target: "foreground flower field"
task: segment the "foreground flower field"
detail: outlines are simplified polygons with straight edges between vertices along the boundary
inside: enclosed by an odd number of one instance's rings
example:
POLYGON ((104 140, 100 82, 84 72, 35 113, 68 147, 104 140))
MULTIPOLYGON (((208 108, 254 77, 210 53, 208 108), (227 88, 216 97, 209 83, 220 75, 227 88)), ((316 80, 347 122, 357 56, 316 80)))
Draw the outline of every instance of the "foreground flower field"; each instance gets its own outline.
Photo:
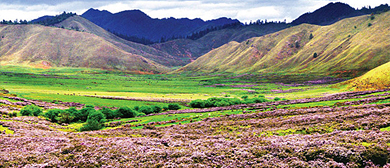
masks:
MULTIPOLYGON (((156 127, 151 124, 141 129, 133 129, 127 124, 117 128, 90 132, 73 132, 66 128, 37 117, 17 117, 0 119, 0 124, 14 133, 10 134, 4 133, 0 134, 0 167, 377 167, 389 167, 390 151, 390 104, 386 103, 388 93, 362 92, 351 92, 319 98, 279 102, 285 105, 292 105, 302 103, 357 98, 362 98, 341 103, 336 106, 275 108, 278 102, 249 105, 250 107, 233 108, 237 106, 219 110, 249 110, 243 114, 223 115, 213 118, 206 118, 201 121, 164 127, 156 127)), ((215 109, 198 109, 202 111, 214 111, 215 109)), ((162 113, 161 115, 171 115, 162 113)))

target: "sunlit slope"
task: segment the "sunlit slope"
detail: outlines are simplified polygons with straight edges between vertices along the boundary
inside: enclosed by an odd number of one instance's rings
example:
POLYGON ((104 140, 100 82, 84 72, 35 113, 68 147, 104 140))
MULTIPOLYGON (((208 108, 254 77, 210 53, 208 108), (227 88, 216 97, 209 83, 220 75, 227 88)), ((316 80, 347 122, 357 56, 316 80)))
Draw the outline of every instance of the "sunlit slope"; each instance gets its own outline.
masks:
POLYGON ((347 81, 349 87, 353 88, 356 90, 365 90, 382 89, 390 87, 390 62, 387 63, 382 65, 376 68, 371 70, 365 74, 349 81, 347 81))
POLYGON ((167 72, 167 68, 141 56, 129 53, 120 49, 116 46, 100 37, 90 33, 76 31, 42 26, 38 25, 0 25, 0 62, 3 64, 25 64, 67 67, 87 67, 94 68, 115 69, 132 71, 155 72, 167 72))
POLYGON ((375 15, 375 19, 367 15, 342 20, 330 26, 317 26, 304 24, 286 29, 272 34, 254 38, 245 41, 241 43, 232 42, 214 50, 209 52, 192 63, 177 71, 185 71, 224 72, 224 71, 240 73, 249 72, 297 72, 326 74, 343 71, 349 72, 349 75, 354 76, 361 74, 382 64, 390 61, 390 29, 390 12, 379 15, 375 15))
POLYGON ((68 28, 77 28, 81 31, 88 32, 99 36, 110 42, 125 51, 133 54, 140 55, 144 57, 166 66, 175 66, 184 65, 183 61, 179 60, 176 58, 166 53, 149 46, 128 41, 118 37, 93 23, 86 19, 80 16, 73 16, 62 22, 54 26, 68 28))
POLYGON ((173 40, 163 43, 159 43, 151 45, 153 47, 188 62, 192 61, 214 49, 219 47, 232 41, 242 42, 247 39, 254 37, 258 37, 267 34, 273 33, 288 27, 284 24, 273 24, 271 23, 266 25, 254 25, 239 27, 231 28, 227 28, 215 31, 208 33, 204 36, 196 40, 184 39, 179 39, 173 40))

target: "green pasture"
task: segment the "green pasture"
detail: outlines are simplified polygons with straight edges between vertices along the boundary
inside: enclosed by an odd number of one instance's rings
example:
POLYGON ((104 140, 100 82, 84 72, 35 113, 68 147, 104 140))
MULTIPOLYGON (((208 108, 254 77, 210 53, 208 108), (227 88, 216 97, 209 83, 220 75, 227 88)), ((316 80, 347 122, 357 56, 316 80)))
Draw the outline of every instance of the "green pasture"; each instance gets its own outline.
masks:
MULTIPOLYGON (((321 76, 306 74, 234 74, 230 73, 210 74, 193 74, 189 73, 177 74, 140 75, 117 71, 119 72, 97 69, 75 68, 57 68, 45 69, 17 66, 2 66, 0 69, 0 89, 5 89, 19 97, 23 98, 40 100, 50 102, 57 100, 65 102, 76 102, 88 105, 114 107, 121 107, 126 106, 132 108, 136 106, 157 105, 161 107, 166 106, 169 102, 176 101, 180 104, 182 109, 189 108, 185 102, 197 99, 207 99, 211 97, 221 97, 240 98, 246 95, 248 98, 265 97, 271 100, 277 97, 287 99, 295 99, 324 96, 347 90, 345 87, 332 87, 332 85, 283 85, 287 84, 302 83, 308 80, 313 80, 321 78, 321 76), (125 100, 103 99, 98 97, 111 97, 137 99, 137 101, 133 100, 125 100), (285 93, 278 93, 278 91, 288 91, 285 93)), ((208 118, 218 117, 222 115, 231 114, 242 114, 242 110, 228 111, 163 115, 147 116, 109 121, 108 122, 120 121, 125 122, 131 120, 139 120, 129 124, 133 125, 147 124, 153 122, 162 122, 157 127, 196 122, 208 118), (163 123, 172 120, 176 121, 171 123, 163 123)), ((337 101, 329 101, 327 102, 321 102, 291 105, 286 108, 294 108, 316 106, 333 106, 337 101)), ((83 123, 72 123, 66 128, 71 130, 81 128, 83 123)), ((133 127, 134 129, 143 128, 143 126, 133 127)), ((280 106, 276 108, 285 108, 280 106)))
MULTIPOLYGON (((160 105, 165 104, 154 102, 159 99, 160 102, 169 101, 175 101, 179 102, 200 99, 206 99, 212 97, 235 97, 239 98, 243 96, 254 97, 261 95, 271 99, 277 97, 291 99, 306 97, 320 96, 326 94, 335 93, 341 89, 324 86, 314 86, 316 87, 304 86, 294 87, 281 85, 277 82, 288 82, 288 77, 295 81, 297 76, 282 76, 278 79, 275 74, 266 75, 248 76, 241 77, 236 74, 214 74, 210 75, 200 74, 176 74, 138 75, 121 72, 108 71, 97 69, 75 68, 58 68, 44 69, 16 66, 2 66, 0 69, 0 88, 8 89, 11 93, 23 98, 49 101, 58 100, 68 102, 76 102, 98 106, 126 106, 133 107, 139 105, 160 105), (127 98, 133 98, 142 101, 134 101, 103 99, 85 96, 103 96, 127 98), (271 90, 288 90, 291 89, 302 89, 303 91, 288 93, 275 93, 271 90), (247 87, 248 86, 239 87, 241 85, 254 85, 247 87), (273 78, 276 82, 271 82, 273 78)), ((308 78, 313 78, 313 76, 305 77, 308 78)))

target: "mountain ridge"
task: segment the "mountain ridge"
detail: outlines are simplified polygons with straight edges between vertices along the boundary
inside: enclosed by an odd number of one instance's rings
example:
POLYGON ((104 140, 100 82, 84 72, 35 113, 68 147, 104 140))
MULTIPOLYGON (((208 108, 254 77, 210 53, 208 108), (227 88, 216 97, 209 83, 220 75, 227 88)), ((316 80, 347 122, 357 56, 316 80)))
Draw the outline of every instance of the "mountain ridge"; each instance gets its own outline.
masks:
POLYGON ((73 16, 58 24, 53 25, 57 27, 72 28, 77 27, 78 31, 83 31, 91 33, 101 37, 115 45, 126 52, 142 56, 160 64, 164 65, 169 67, 180 66, 184 65, 185 63, 179 59, 175 57, 152 47, 141 44, 136 43, 122 39, 98 26, 86 19, 80 16, 73 16))
POLYGON ((390 51, 383 50, 390 47, 389 31, 381 31, 389 28, 390 11, 379 15, 366 15, 342 20, 334 24, 327 26, 322 26, 303 24, 286 29, 275 33, 260 37, 255 37, 247 40, 241 43, 231 42, 204 55, 193 62, 175 72, 189 71, 214 72, 232 72, 237 73, 260 72, 286 72, 327 74, 343 72, 348 76, 357 76, 386 62, 390 61, 390 51))
POLYGON ((319 25, 329 25, 335 23, 340 20, 347 18, 364 15, 369 14, 377 14, 388 11, 390 10, 390 8, 387 4, 383 4, 378 6, 374 8, 369 7, 369 8, 364 7, 361 9, 355 9, 353 8, 348 4, 340 2, 336 2, 336 3, 331 2, 326 5, 318 9, 313 12, 310 12, 303 14, 296 19, 291 22, 291 25, 298 25, 304 23, 319 25))
POLYGON ((119 70, 139 72, 158 73, 170 71, 169 69, 150 60, 138 55, 132 54, 122 50, 111 43, 96 35, 89 33, 38 25, 0 25, 0 62, 3 64, 21 64, 36 65, 43 64, 50 67, 81 67, 119 70))
POLYGON ((116 13, 112 13, 107 11, 102 11, 92 8, 87 11, 81 15, 83 17, 91 21, 97 25, 107 30, 108 29, 112 32, 114 32, 126 35, 136 36, 140 38, 145 38, 149 39, 153 41, 159 41, 163 38, 180 37, 178 36, 185 37, 191 35, 191 34, 199 31, 204 30, 213 26, 220 26, 233 23, 238 22, 238 20, 228 19, 227 17, 208 21, 204 21, 198 18, 194 19, 183 18, 177 19, 172 17, 168 18, 160 19, 156 19, 152 18, 146 14, 139 10, 129 10, 116 13))

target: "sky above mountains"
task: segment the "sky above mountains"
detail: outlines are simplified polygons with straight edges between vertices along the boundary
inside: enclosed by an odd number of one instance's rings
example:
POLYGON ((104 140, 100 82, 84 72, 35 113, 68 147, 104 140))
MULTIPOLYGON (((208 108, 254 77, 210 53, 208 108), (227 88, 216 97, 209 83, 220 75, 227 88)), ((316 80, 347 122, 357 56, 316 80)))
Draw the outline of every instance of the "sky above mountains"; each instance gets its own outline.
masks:
POLYGON ((90 8, 102 10, 107 10, 113 13, 119 12, 125 10, 139 9, 153 18, 165 18, 169 17, 182 18, 186 17, 191 19, 198 18, 205 20, 215 19, 221 17, 227 17, 240 20, 242 22, 246 22, 255 21, 259 19, 264 20, 264 19, 278 21, 282 21, 286 19, 288 23, 302 14, 307 12, 311 12, 331 2, 343 2, 348 4, 355 8, 360 8, 369 6, 373 7, 390 2, 387 0, 341 0, 337 1, 331 0, 239 0, 184 0, 133 0, 129 1, 119 0, 0 0, 0 19, 11 20, 19 19, 26 20, 31 20, 46 15, 57 15, 64 11, 71 12, 75 12, 80 15, 90 8))

